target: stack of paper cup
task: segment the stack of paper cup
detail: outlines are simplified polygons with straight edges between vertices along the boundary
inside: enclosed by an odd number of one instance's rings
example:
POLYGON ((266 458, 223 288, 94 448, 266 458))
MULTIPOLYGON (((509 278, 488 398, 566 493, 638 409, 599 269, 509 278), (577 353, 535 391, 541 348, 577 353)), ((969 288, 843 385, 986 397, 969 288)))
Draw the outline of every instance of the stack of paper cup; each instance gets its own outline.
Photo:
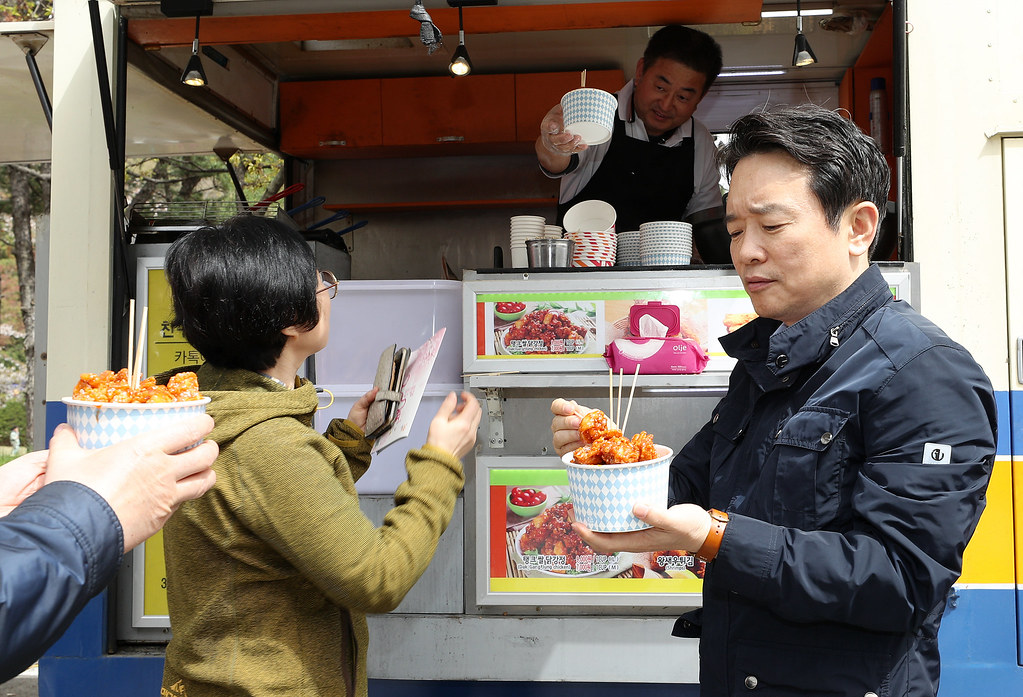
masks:
POLYGON ((601 232, 566 232, 564 237, 575 242, 571 266, 586 267, 612 266, 615 264, 617 243, 616 236, 613 231, 601 232))
POLYGON ((617 244, 616 265, 621 266, 641 266, 641 259, 640 240, 641 232, 637 230, 635 231, 617 232, 617 244))
POLYGON ((539 239, 544 237, 546 219, 542 216, 524 215, 511 216, 510 227, 510 245, 512 268, 528 268, 528 257, 525 242, 530 239, 539 239))
POLYGON ((657 221, 640 224, 640 261, 643 266, 686 265, 690 263, 692 252, 692 226, 688 223, 677 221, 657 221))
POLYGON ((544 225, 544 237, 548 239, 558 239, 562 238, 563 230, 561 226, 555 225, 544 225))

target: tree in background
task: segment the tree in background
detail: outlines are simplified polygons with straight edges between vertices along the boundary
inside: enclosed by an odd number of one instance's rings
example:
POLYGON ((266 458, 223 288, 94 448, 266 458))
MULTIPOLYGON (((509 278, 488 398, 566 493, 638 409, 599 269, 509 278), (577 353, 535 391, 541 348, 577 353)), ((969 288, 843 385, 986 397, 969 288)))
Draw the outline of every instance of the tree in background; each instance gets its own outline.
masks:
POLYGON ((0 2, 0 21, 40 21, 50 19, 52 15, 52 0, 17 0, 0 2))
POLYGON ((0 192, 9 191, 9 197, 0 196, 0 263, 3 269, 3 282, 0 286, 0 410, 11 400, 21 402, 25 407, 7 413, 22 415, 24 422, 10 424, 19 426, 26 444, 30 446, 33 423, 35 340, 35 229, 39 219, 50 211, 49 164, 17 165, 0 167, 0 192))

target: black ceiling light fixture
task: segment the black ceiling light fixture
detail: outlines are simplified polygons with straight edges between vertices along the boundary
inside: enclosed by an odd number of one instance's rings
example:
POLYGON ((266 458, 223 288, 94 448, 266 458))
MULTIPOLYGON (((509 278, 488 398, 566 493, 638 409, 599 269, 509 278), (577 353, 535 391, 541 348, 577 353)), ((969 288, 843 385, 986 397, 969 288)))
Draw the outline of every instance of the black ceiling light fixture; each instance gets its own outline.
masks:
POLYGON ((448 68, 450 73, 456 77, 464 76, 470 74, 473 68, 468 52, 465 46, 462 9, 465 6, 475 6, 496 5, 498 0, 448 0, 449 6, 458 7, 459 19, 459 43, 452 55, 448 68))
POLYGON ((797 0, 797 33, 795 39, 792 64, 795 67, 801 67, 812 64, 817 62, 817 58, 809 44, 808 40, 802 31, 801 0, 797 0))
POLYGON ((199 54, 199 29, 200 17, 212 15, 213 11, 213 0, 161 0, 160 5, 162 13, 167 17, 195 17, 196 23, 191 55, 187 64, 181 76, 181 82, 186 85, 200 87, 207 84, 207 78, 199 54))
POLYGON ((200 58, 198 54, 199 42, 199 30, 200 16, 196 15, 196 21, 195 36, 192 46, 192 52, 188 62, 181 76, 181 82, 186 85, 194 87, 201 87, 207 85, 207 78, 200 58))

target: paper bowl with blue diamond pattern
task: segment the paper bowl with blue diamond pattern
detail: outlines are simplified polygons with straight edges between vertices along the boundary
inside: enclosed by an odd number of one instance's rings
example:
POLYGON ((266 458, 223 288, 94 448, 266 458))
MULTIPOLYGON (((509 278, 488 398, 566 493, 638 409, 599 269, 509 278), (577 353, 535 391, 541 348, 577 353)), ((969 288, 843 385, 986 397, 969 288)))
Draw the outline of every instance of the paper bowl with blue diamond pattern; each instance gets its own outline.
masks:
POLYGON ((596 145, 609 141, 613 132, 615 115, 618 106, 617 98, 612 94, 603 90, 592 88, 579 88, 566 93, 561 100, 564 129, 581 137, 582 141, 588 145, 596 145))
POLYGON ((606 532, 621 532, 644 529, 651 527, 631 514, 635 504, 642 503, 665 506, 668 498, 669 469, 673 453, 672 448, 655 444, 659 457, 655 459, 633 463, 594 465, 574 464, 572 452, 566 453, 562 458, 567 470, 570 492, 576 520, 585 524, 593 531, 606 532))
POLYGON ((211 401, 208 397, 199 400, 171 402, 129 403, 84 401, 66 398, 61 401, 67 406, 67 421, 74 430, 80 446, 86 449, 97 449, 111 445, 140 434, 158 430, 169 424, 191 415, 205 413, 207 404, 211 401))

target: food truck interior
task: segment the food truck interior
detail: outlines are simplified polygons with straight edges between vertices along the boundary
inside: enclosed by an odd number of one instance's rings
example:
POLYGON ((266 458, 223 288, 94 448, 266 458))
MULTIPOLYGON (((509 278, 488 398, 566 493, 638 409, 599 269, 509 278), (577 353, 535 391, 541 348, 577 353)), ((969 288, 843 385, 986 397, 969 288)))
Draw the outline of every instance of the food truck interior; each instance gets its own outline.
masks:
MULTIPOLYGON (((871 79, 883 76, 889 131, 899 110, 898 77, 892 75, 891 3, 881 0, 801 1, 802 27, 818 62, 801 67, 792 66, 796 3, 778 0, 603 2, 549 2, 533 0, 425 2, 425 8, 442 36, 444 45, 428 47, 420 38, 420 22, 409 15, 415 0, 167 1, 113 0, 120 21, 105 28, 109 63, 125 65, 123 134, 126 156, 214 152, 219 147, 278 151, 289 156, 289 181, 306 185, 301 195, 287 199, 289 209, 321 195, 325 203, 302 212, 297 222, 308 226, 347 211, 325 229, 337 231, 364 220, 365 226, 344 236, 352 251, 352 279, 444 278, 447 270, 493 267, 495 246, 509 262, 506 218, 519 213, 552 216, 557 183, 540 175, 532 151, 541 116, 587 71, 589 85, 615 90, 631 77, 649 35, 664 23, 693 25, 713 35, 722 46, 725 68, 696 114, 716 134, 740 114, 774 105, 809 102, 844 108, 867 130, 871 79), (197 52, 208 79, 203 87, 184 86, 179 79, 191 55, 197 24, 190 12, 200 12, 197 52), (459 39, 459 11, 473 73, 452 79, 447 67, 459 39)), ((24 125, 29 137, 0 144, 0 158, 6 161, 46 160, 49 155, 49 137, 20 47, 14 42, 0 42, 0 60, 16 97, 0 106, 6 123, 24 125)), ((885 238, 884 258, 908 258, 908 239, 885 238)), ((34 56, 45 77, 52 69, 54 41, 44 42, 34 56)), ((114 112, 119 97, 114 70, 114 112)))

